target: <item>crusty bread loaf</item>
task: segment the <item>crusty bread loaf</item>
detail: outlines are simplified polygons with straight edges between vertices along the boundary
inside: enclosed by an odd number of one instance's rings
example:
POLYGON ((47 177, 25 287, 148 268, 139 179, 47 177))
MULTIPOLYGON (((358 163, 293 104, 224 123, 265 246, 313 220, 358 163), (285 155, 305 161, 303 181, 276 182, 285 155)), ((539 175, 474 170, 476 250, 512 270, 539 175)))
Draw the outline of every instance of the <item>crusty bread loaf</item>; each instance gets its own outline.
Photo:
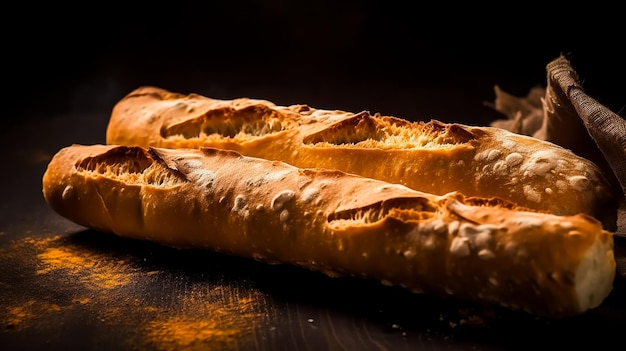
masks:
POLYGON ((458 193, 431 195, 402 186, 335 170, 303 169, 281 162, 244 156, 236 152, 210 148, 190 149, 143 148, 107 145, 72 145, 60 150, 52 159, 43 177, 43 194, 48 204, 61 215, 83 226, 129 238, 148 240, 179 248, 203 248, 273 263, 293 264, 335 276, 363 277, 425 293, 496 304, 547 316, 565 316, 581 313, 600 304, 611 291, 615 270, 612 235, 595 219, 586 215, 560 216, 523 209, 500 199, 466 197, 458 193))
POLYGON ((336 169, 394 183, 402 184, 414 189, 438 195, 457 191, 469 196, 498 197, 532 209, 547 211, 557 215, 589 214, 601 220, 607 230, 615 230, 616 204, 606 179, 596 165, 554 144, 493 127, 477 127, 437 122, 410 122, 402 119, 372 115, 367 112, 355 113, 314 109, 305 105, 277 106, 268 101, 249 99, 217 100, 195 94, 183 95, 152 87, 141 87, 126 96, 114 106, 105 137, 108 144, 186 148, 211 147, 235 150, 245 155, 287 162, 298 167, 336 169))

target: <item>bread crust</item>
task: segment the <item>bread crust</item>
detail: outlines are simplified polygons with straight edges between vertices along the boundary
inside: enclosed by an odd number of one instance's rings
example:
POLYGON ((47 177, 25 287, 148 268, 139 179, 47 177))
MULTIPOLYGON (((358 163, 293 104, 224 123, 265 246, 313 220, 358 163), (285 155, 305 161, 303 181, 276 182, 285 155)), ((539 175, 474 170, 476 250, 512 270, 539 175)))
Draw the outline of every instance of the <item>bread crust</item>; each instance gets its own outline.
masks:
POLYGON ((611 291, 615 270, 612 235, 595 219, 586 215, 560 216, 524 209, 500 199, 467 197, 455 192, 439 196, 418 191, 404 186, 334 170, 296 168, 286 163, 244 156, 236 152, 210 148, 192 149, 174 149, 103 145, 73 145, 60 150, 50 162, 42 180, 44 198, 51 207, 62 216, 83 226, 125 237, 151 241, 178 248, 202 248, 272 263, 292 264, 334 276, 358 277, 377 280, 385 284, 401 286, 416 292, 499 305, 551 317, 577 314, 598 306, 611 291))
POLYGON ((441 195, 455 191, 471 196, 498 197, 525 207, 560 215, 588 214, 600 219, 606 229, 615 230, 617 202, 604 175, 596 165, 557 145, 497 128, 444 123, 434 120, 427 122, 412 122, 388 116, 372 115, 366 111, 357 113, 316 109, 305 105, 278 106, 268 101, 244 98, 231 100, 218 100, 195 94, 184 95, 153 87, 141 87, 130 93, 115 105, 106 132, 107 144, 151 146, 174 148, 189 148, 210 147, 233 150, 249 156, 283 161, 298 167, 309 168, 315 167, 335 169, 406 186, 424 192, 441 195))

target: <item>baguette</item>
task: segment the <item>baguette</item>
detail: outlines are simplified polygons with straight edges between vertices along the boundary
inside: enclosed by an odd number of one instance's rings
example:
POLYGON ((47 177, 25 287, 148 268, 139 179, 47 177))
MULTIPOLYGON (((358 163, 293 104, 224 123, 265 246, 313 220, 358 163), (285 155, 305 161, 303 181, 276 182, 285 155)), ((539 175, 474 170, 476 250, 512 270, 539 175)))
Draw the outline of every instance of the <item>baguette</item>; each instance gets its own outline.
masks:
POLYGON ((528 208, 563 215, 585 213, 600 219, 607 230, 615 230, 617 203, 606 178, 595 164, 557 145, 497 128, 448 124, 433 120, 426 122, 411 122, 397 118, 372 115, 367 112, 355 113, 314 109, 305 105, 277 106, 268 101, 251 99, 217 100, 195 94, 183 95, 152 87, 141 87, 127 95, 114 106, 106 131, 106 144, 186 148, 210 147, 234 150, 245 155, 281 161, 303 168, 330 168, 403 185, 417 190, 439 195, 457 191, 469 196, 498 197, 528 208))
POLYGON ((616 268, 613 252, 613 237, 597 220, 587 215, 558 216, 521 208, 502 199, 469 197, 456 192, 440 195, 424 193, 404 186, 334 170, 297 168, 287 163, 245 156, 233 151, 208 148, 186 149, 147 148, 126 146, 77 144, 63 148, 52 158, 42 179, 44 199, 58 214, 82 226, 128 238, 147 240, 177 248, 201 248, 271 263, 292 264, 332 276, 359 277, 409 289, 414 292, 497 305, 538 315, 554 317, 576 315, 599 305, 611 291, 616 268))

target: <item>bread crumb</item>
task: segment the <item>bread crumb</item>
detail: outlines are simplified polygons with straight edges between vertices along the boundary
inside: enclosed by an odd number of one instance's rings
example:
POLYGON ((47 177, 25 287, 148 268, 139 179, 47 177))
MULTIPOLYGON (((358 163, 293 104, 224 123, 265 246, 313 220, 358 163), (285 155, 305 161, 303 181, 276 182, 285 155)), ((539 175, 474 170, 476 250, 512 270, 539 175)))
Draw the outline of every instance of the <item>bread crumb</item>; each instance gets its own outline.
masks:
POLYGON ((453 255, 461 257, 468 256, 470 253, 469 243, 469 239, 465 237, 462 237, 458 236, 453 239, 450 246, 450 251, 453 255))
POLYGON ((518 165, 522 162, 523 158, 524 157, 520 154, 516 152, 514 152, 506 156, 505 160, 508 165, 510 166, 514 166, 518 165))
POLYGON ((271 200, 271 205, 272 210, 277 211, 282 209, 284 205, 295 197, 295 192, 291 190, 284 190, 280 192, 271 200))
POLYGON ((240 211, 245 208, 247 204, 246 197, 243 195, 237 195, 234 202, 232 209, 233 212, 237 212, 240 211))
POLYGON ((568 179, 570 185, 575 189, 580 191, 584 190, 588 188, 590 184, 590 182, 588 178, 584 176, 573 176, 568 179))
POLYGON ((62 194, 62 198, 63 200, 67 200, 71 197, 73 196, 74 190, 73 186, 69 185, 65 187, 62 194))
POLYGON ((302 192, 300 199, 303 203, 308 203, 310 202, 318 196, 320 192, 318 188, 313 187, 309 187, 302 192))

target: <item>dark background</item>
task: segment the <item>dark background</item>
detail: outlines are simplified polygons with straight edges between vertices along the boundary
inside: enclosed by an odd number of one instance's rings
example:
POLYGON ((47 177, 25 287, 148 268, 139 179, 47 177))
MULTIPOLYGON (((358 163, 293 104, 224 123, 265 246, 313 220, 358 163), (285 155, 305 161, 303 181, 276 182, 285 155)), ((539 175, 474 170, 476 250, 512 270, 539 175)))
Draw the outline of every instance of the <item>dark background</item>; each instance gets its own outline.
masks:
POLYGON ((550 7, 510 2, 501 6, 484 6, 384 1, 327 1, 250 0, 193 2, 99 3, 75 4, 71 6, 20 4, 5 12, 5 55, 4 103, 9 106, 8 122, 29 118, 42 118, 67 113, 80 114, 107 111, 123 96, 141 85, 152 85, 183 93, 194 92, 216 98, 252 97, 266 99, 281 105, 305 103, 318 108, 378 112, 413 120, 435 118, 483 125, 500 116, 484 103, 495 100, 494 85, 516 95, 525 96, 531 87, 545 85, 545 66, 561 54, 566 55, 579 74, 588 93, 622 116, 626 115, 626 69, 623 56, 626 34, 617 7, 550 7))
MULTIPOLYGON (((624 284, 619 284, 602 307, 578 318, 549 322, 518 314, 485 313, 485 325, 459 325, 466 316, 466 306, 401 292, 367 282, 334 280, 291 267, 273 266, 215 254, 178 252, 144 243, 131 243, 82 228, 54 213, 41 196, 41 177, 52 155, 67 144, 103 142, 108 115, 116 102, 140 85, 153 85, 183 93, 198 93, 217 98, 255 97, 283 105, 305 103, 318 108, 378 112, 414 120, 434 118, 482 125, 502 116, 484 103, 495 99, 494 85, 519 96, 546 82, 545 66, 562 53, 569 57, 589 94, 622 115, 626 115, 625 70, 622 52, 626 43, 620 8, 549 8, 505 1, 498 7, 387 1, 326 1, 253 0, 249 1, 206 1, 201 4, 184 1, 134 3, 88 2, 65 5, 24 2, 5 4, 2 14, 2 123, 0 127, 0 157, 6 170, 0 176, 0 234, 0 349, 56 350, 90 349, 95 350, 146 349, 140 329, 156 316, 186 318, 197 311, 179 297, 203 299, 217 287, 224 293, 223 301, 257 292, 267 295, 267 318, 253 335, 240 340, 273 350, 349 348, 366 350, 427 348, 453 350, 528 350, 540 341, 545 347, 611 349, 623 342, 625 311, 624 284), (110 291, 93 290, 69 271, 38 275, 39 249, 22 244, 59 236, 50 248, 75 250, 88 256, 103 254, 102 264, 139 273, 127 288, 110 291), (3 324, 4 311, 31 301, 33 306, 55 305, 63 310, 33 314, 32 325, 3 324), (104 313, 112 308, 123 312, 117 318, 104 313), (76 298, 91 297, 89 304, 76 304, 76 298), (147 314, 145 306, 157 310, 147 314)), ((99 265, 85 267, 86 274, 99 272, 99 265)))

